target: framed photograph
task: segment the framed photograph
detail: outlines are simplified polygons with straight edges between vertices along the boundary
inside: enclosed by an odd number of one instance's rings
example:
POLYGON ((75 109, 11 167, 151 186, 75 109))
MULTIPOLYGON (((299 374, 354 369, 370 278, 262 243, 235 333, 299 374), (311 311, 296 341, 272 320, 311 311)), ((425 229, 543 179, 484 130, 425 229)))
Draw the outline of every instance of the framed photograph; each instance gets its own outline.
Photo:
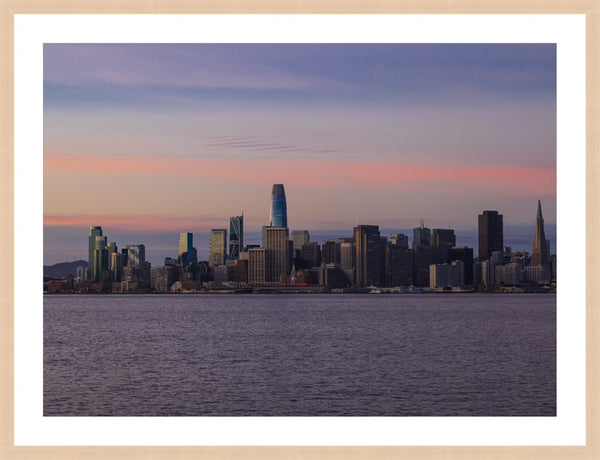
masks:
POLYGON ((1 432, 5 457, 56 456, 310 458, 496 457, 593 458, 599 453, 595 413, 598 409, 597 295, 590 283, 597 269, 598 46, 591 38, 598 30, 598 6, 594 1, 575 11, 560 3, 525 11, 489 4, 413 9, 400 5, 366 11, 350 3, 345 11, 326 4, 250 9, 222 5, 215 11, 193 5, 95 9, 62 4, 43 11, 22 1, 2 10, 3 38, 3 72, 8 84, 2 129, 9 141, 3 149, 4 267, 15 267, 3 278, 3 371, 2 416, 12 423, 1 432))

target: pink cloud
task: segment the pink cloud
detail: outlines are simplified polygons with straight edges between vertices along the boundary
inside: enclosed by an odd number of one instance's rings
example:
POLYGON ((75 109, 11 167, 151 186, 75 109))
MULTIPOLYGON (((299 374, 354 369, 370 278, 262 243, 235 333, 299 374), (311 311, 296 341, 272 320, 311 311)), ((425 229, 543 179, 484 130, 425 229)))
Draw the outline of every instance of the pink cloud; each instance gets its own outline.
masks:
POLYGON ((272 160, 260 159, 222 159, 148 156, 139 155, 117 156, 82 155, 78 156, 68 155, 46 154, 44 158, 45 172, 65 171, 92 176, 130 176, 135 175, 164 177, 170 175, 210 179, 223 179, 238 184, 263 184, 268 186, 275 182, 281 182, 289 186, 301 188, 348 189, 385 188, 405 190, 417 184, 452 184, 467 186, 492 188, 496 190, 511 189, 513 193, 552 195, 556 193, 556 169, 550 169, 503 166, 443 167, 400 163, 328 160, 315 161, 287 159, 272 160))

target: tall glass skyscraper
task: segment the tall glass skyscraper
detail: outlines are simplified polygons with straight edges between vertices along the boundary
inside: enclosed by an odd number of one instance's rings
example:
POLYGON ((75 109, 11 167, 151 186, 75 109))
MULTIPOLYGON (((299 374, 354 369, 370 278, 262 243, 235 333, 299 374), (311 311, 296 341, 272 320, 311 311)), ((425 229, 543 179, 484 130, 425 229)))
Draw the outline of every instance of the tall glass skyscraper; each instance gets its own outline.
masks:
POLYGON ((272 192, 269 225, 271 227, 287 227, 287 211, 286 198, 283 184, 274 184, 272 190, 272 192))
POLYGON ((234 260, 238 260, 240 252, 243 248, 243 215, 241 216, 234 216, 230 218, 229 251, 229 259, 234 260))
POLYGON ((88 269, 92 278, 94 271, 94 252, 96 248, 96 236, 102 236, 102 227, 98 226, 90 226, 89 243, 88 269))
POLYGON ((193 237, 193 233, 189 232, 184 233, 180 233, 179 251, 178 258, 179 256, 179 261, 184 267, 195 262, 194 258, 193 237))

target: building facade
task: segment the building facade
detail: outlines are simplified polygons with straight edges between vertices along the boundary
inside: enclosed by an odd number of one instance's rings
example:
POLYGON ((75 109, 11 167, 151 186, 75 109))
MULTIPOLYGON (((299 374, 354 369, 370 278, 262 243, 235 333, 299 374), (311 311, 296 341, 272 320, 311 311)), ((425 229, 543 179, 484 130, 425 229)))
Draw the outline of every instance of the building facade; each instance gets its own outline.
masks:
POLYGON ((503 216, 496 211, 486 210, 478 217, 478 228, 479 250, 479 260, 482 261, 488 260, 494 251, 503 251, 503 216))
POLYGON ((229 260, 238 260, 240 253, 243 249, 244 218, 242 214, 241 216, 236 216, 230 217, 229 250, 229 260))
POLYGON ((269 224, 270 227, 287 227, 287 207, 285 191, 283 184, 274 184, 272 188, 271 201, 269 224))
POLYGON ((210 232, 210 243, 209 266, 212 268, 218 265, 224 265, 226 260, 227 242, 227 229, 212 229, 210 232))

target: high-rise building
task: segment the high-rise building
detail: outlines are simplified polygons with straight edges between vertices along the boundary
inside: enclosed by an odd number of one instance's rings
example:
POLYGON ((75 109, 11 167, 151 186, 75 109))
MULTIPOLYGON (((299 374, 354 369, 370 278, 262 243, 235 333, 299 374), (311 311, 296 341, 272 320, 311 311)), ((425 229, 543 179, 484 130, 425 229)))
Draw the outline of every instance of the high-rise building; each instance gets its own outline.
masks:
POLYGON ((305 263, 308 268, 313 267, 320 266, 321 262, 321 251, 318 242, 307 242, 302 246, 301 251, 301 258, 305 263))
POLYGON ((496 211, 486 210, 482 214, 478 216, 478 228, 479 250, 479 261, 489 260, 492 252, 499 251, 503 251, 503 216, 496 211))
POLYGON ((210 233, 210 246, 209 265, 211 268, 215 266, 225 264, 226 256, 227 234, 227 229, 212 229, 210 233))
POLYGON ((293 257, 296 258, 300 258, 301 256, 302 246, 310 241, 309 234, 308 230, 294 230, 291 234, 291 238, 293 242, 293 252, 294 250, 293 257))
POLYGON ((357 287, 364 288, 372 285, 377 286, 382 286, 382 272, 384 272, 384 256, 385 246, 383 247, 378 225, 359 225, 353 229, 356 248, 356 264, 355 277, 357 287))
POLYGON ((108 252, 106 248, 107 244, 107 238, 104 236, 96 236, 94 243, 94 251, 92 271, 92 280, 96 282, 100 281, 101 277, 103 271, 108 269, 108 252))
POLYGON ((413 238, 412 247, 414 251, 418 245, 422 245, 423 246, 427 246, 431 245, 431 230, 425 227, 423 219, 421 218, 419 227, 413 229, 413 238))
POLYGON ((257 285, 265 283, 266 279, 266 255, 267 251, 263 248, 253 248, 248 250, 248 282, 253 285, 257 285))
POLYGON ((440 249, 441 258, 441 262, 444 263, 448 262, 447 259, 448 250, 456 246, 456 237, 453 229, 433 229, 432 234, 432 239, 431 244, 439 249, 440 249))
POLYGON ((455 247, 450 249, 449 248, 447 256, 449 265, 450 264, 455 261, 462 261, 464 264, 464 284, 468 286, 474 286, 473 258, 473 249, 468 247, 455 247))
POLYGON ((356 252, 355 246, 355 242, 342 242, 341 245, 341 268, 345 275, 350 285, 354 285, 355 281, 356 252))
POLYGON ((341 242, 336 240, 326 240, 322 246, 322 262, 326 264, 340 264, 341 260, 341 242))
POLYGON ((414 251, 403 246, 405 245, 390 242, 387 246, 386 251, 386 284, 391 287, 402 286, 409 286, 414 284, 414 251))
POLYGON ((272 188, 269 227, 287 227, 287 208, 285 191, 283 184, 274 184, 272 188))
POLYGON ((395 234, 391 234, 389 240, 392 245, 394 245, 399 246, 403 248, 408 249, 408 236, 402 233, 399 233, 395 234))
POLYGON ((229 260, 238 260, 240 252, 243 250, 243 234, 244 230, 243 221, 243 214, 240 216, 236 216, 230 217, 230 225, 229 248, 229 260))
POLYGON ((96 248, 96 236, 102 236, 102 227, 98 226, 90 226, 89 243, 88 268, 90 272, 90 278, 94 281, 94 252, 96 248))
POLYGON ((145 247, 142 243, 137 245, 130 245, 126 246, 127 254, 127 265, 136 268, 145 269, 145 263, 146 265, 145 256, 145 247))
POLYGON ((544 225, 544 220, 542 215, 541 202, 539 199, 538 204, 537 212, 535 233, 533 245, 532 258, 531 265, 540 265, 546 267, 549 263, 549 250, 545 236, 544 225))
POLYGON ((180 233, 179 249, 178 254, 179 263, 184 267, 197 261, 195 255, 193 245, 193 233, 189 232, 184 233, 180 233))
POLYGON ((283 227, 268 227, 266 230, 266 282, 280 282, 282 276, 289 276, 291 268, 291 263, 289 245, 289 232, 287 228, 283 227))

